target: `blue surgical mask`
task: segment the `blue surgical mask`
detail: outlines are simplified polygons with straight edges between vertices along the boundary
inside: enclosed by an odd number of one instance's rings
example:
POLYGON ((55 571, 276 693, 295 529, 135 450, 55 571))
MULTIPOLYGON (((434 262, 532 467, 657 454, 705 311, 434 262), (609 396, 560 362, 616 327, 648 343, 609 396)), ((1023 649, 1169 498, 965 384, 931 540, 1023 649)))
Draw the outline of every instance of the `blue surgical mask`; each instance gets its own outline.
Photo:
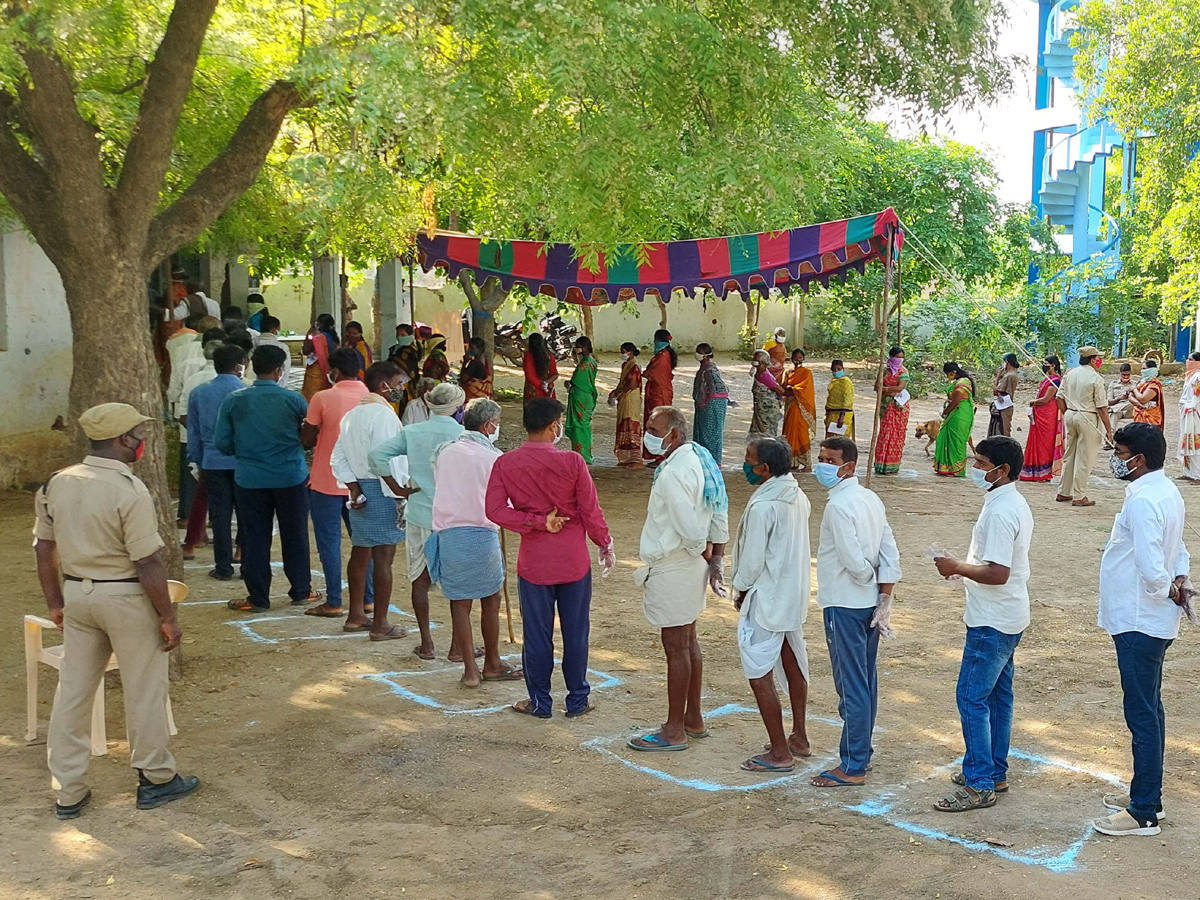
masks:
POLYGON ((987 477, 991 472, 995 471, 1000 467, 996 467, 986 470, 976 467, 974 467, 968 470, 968 474, 973 484, 978 488, 982 490, 987 491, 994 487, 994 483, 988 481, 987 477))
POLYGON ((819 484, 828 489, 830 489, 837 485, 842 480, 839 473, 841 467, 834 464, 822 462, 818 462, 814 467, 814 475, 819 484))
POLYGON ((406 347, 412 345, 415 339, 411 336, 404 335, 396 337, 396 345, 400 347, 406 347))
POLYGON ((753 466, 748 462, 743 462, 743 470, 746 480, 752 485, 759 485, 765 480, 765 476, 759 475, 753 471, 753 466))
POLYGON ((841 378, 845 375, 844 371, 836 371, 832 373, 833 378, 841 378))

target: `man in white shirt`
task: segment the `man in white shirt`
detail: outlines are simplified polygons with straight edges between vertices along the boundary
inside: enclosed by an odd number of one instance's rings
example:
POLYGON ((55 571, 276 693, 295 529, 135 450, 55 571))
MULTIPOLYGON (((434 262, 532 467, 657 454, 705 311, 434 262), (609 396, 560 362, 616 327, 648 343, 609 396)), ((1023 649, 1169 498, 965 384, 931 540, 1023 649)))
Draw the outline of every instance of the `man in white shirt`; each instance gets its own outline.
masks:
POLYGON ((752 440, 746 448, 744 471, 748 482, 758 485, 743 513, 733 559, 732 578, 735 608, 739 609, 738 642, 743 669, 753 691, 770 740, 768 750, 743 762, 741 769, 754 772, 793 772, 795 756, 811 756, 805 725, 809 672, 807 651, 803 633, 810 593, 809 501, 791 474, 792 455, 790 445, 773 437, 752 440), (781 705, 773 678, 777 677, 790 697, 793 727, 791 737, 785 736, 781 705))
POLYGON ((644 611, 650 624, 661 629, 662 644, 667 660, 668 719, 657 732, 628 740, 628 746, 639 751, 670 751, 687 749, 689 736, 702 737, 707 734, 701 711, 702 657, 694 623, 705 608, 708 587, 724 597, 724 546, 728 540, 728 498, 720 471, 707 449, 685 439, 689 432, 683 412, 673 407, 658 407, 651 413, 643 440, 649 454, 662 459, 655 472, 638 554, 643 564, 634 574, 635 582, 643 587, 644 611))
POLYGON ((257 346, 271 345, 276 346, 284 350, 286 357, 280 382, 281 386, 288 388, 291 370, 291 347, 279 338, 281 324, 279 319, 270 315, 264 315, 261 319, 262 329, 257 340, 257 346))
POLYGON ((1190 557, 1183 540, 1185 506, 1179 491, 1163 471, 1167 445, 1160 429, 1148 423, 1134 423, 1120 428, 1114 436, 1115 451, 1109 465, 1115 478, 1129 482, 1123 506, 1116 519, 1101 561, 1098 624, 1113 637, 1121 679, 1125 720, 1132 734, 1133 772, 1129 796, 1106 796, 1103 803, 1115 813, 1092 823, 1097 832, 1114 836, 1158 834, 1162 810, 1162 785, 1165 737, 1165 714, 1161 699, 1161 682, 1166 651, 1178 634, 1182 609, 1192 594, 1188 578, 1190 557))
POLYGON ((1012 728, 1014 653, 1031 618, 1028 591, 1030 545, 1034 526, 1030 507, 1015 485, 1025 460, 1021 444, 1010 438, 996 435, 976 445, 974 467, 968 472, 976 486, 987 492, 965 562, 949 557, 939 557, 934 561, 941 576, 964 578, 966 597, 964 619, 967 629, 956 694, 966 749, 962 771, 950 777, 960 788, 933 805, 937 811, 961 812, 995 806, 997 793, 1007 792, 1008 751, 1012 728))
POLYGON ((329 464, 333 477, 348 488, 349 520, 352 548, 348 569, 350 610, 343 630, 349 632, 368 630, 370 641, 403 639, 407 630, 390 624, 387 619, 393 583, 392 566, 397 544, 406 537, 400 524, 402 516, 396 497, 407 497, 410 492, 396 483, 390 476, 382 477, 395 496, 385 495, 379 477, 371 471, 368 458, 371 450, 400 433, 401 427, 388 399, 400 381, 401 371, 394 363, 384 361, 369 367, 364 378, 368 394, 341 417, 329 464), (373 612, 369 626, 364 607, 369 565, 373 582, 373 612))
POLYGON ((899 552, 883 504, 874 493, 858 484, 856 476, 858 449, 853 440, 840 436, 823 440, 814 472, 820 484, 829 489, 829 499, 822 517, 817 557, 817 602, 822 610, 826 637, 843 726, 839 766, 810 779, 813 787, 835 787, 864 784, 873 751, 872 738, 877 711, 877 653, 880 636, 890 631, 891 594, 901 575, 899 552))
POLYGON ((460 684, 473 689, 483 681, 523 681, 524 671, 502 663, 499 650, 499 610, 506 569, 497 526, 486 516, 486 494, 493 466, 501 454, 494 444, 499 438, 501 406, 489 398, 477 398, 468 403, 463 421, 464 432, 451 442, 434 451, 433 470, 436 489, 432 514, 433 529, 425 550, 431 581, 438 583, 450 605, 455 641, 459 647, 474 647, 471 613, 474 599, 480 599, 482 636, 485 653, 482 674, 473 653, 463 653, 464 673, 460 684))

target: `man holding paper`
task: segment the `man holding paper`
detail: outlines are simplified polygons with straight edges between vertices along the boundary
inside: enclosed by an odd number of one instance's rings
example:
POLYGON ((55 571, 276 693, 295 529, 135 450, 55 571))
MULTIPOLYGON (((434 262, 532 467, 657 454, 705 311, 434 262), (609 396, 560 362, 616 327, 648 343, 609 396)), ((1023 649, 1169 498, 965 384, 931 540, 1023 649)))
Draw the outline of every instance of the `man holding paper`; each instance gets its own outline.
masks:
POLYGON ((1008 353, 1003 358, 1003 365, 996 371, 993 387, 993 399, 991 403, 988 437, 1002 436, 1010 437, 1014 406, 1014 397, 1019 384, 1018 371, 1021 365, 1015 353, 1008 353))
POLYGON ((330 466, 333 477, 348 489, 348 510, 352 549, 348 570, 350 609, 343 631, 350 633, 368 631, 371 641, 394 640, 405 636, 405 630, 388 622, 387 616, 392 590, 392 566, 396 545, 405 538, 402 508, 397 499, 412 493, 390 474, 381 481, 369 466, 369 451, 400 434, 401 426, 389 401, 392 392, 398 389, 402 370, 390 360, 370 365, 365 374, 365 392, 358 403, 342 417, 338 437, 331 452, 330 466), (366 598, 369 583, 373 590, 372 618, 368 617, 366 598))

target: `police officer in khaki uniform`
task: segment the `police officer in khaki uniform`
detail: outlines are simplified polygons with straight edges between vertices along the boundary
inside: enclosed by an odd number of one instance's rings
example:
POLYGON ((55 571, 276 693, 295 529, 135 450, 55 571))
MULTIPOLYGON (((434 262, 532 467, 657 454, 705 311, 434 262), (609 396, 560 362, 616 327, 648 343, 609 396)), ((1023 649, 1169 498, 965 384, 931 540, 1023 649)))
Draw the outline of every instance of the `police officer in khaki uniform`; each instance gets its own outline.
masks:
POLYGON ((138 809, 152 809, 196 791, 200 781, 194 776, 181 777, 167 745, 168 652, 180 643, 181 632, 169 594, 156 513, 149 490, 128 466, 142 456, 148 419, 127 403, 107 403, 90 408, 78 420, 91 445, 91 452, 82 463, 57 472, 36 495, 35 548, 39 578, 53 621, 63 631, 65 651, 49 729, 48 754, 58 819, 76 819, 91 796, 85 780, 89 762, 91 709, 110 654, 115 653, 122 677, 132 766, 139 771, 138 809))
POLYGON ((1091 345, 1078 348, 1079 365, 1067 372, 1057 393, 1057 402, 1064 419, 1065 440, 1061 481, 1056 498, 1057 502, 1071 502, 1073 507, 1090 507, 1096 504, 1086 496, 1087 485, 1104 437, 1111 445, 1113 432, 1109 416, 1107 387, 1099 370, 1102 363, 1101 352, 1091 345))

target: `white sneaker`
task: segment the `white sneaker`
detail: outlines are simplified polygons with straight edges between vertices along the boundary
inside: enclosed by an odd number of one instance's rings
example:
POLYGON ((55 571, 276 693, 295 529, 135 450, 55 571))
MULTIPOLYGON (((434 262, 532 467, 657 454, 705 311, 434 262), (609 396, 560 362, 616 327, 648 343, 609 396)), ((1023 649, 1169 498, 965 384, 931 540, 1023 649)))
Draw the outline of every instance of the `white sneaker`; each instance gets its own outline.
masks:
POLYGON ((1141 822, 1129 814, 1127 810, 1123 810, 1105 818, 1094 820, 1092 824, 1095 830, 1100 833, 1111 836, 1149 836, 1158 835, 1161 830, 1159 826, 1141 822))
MULTIPOLYGON (((1127 810, 1131 802, 1129 794, 1111 794, 1104 796, 1103 803, 1108 810, 1116 811, 1127 810)), ((1165 812, 1160 808, 1157 813, 1157 818, 1160 823, 1166 820, 1165 812)))

